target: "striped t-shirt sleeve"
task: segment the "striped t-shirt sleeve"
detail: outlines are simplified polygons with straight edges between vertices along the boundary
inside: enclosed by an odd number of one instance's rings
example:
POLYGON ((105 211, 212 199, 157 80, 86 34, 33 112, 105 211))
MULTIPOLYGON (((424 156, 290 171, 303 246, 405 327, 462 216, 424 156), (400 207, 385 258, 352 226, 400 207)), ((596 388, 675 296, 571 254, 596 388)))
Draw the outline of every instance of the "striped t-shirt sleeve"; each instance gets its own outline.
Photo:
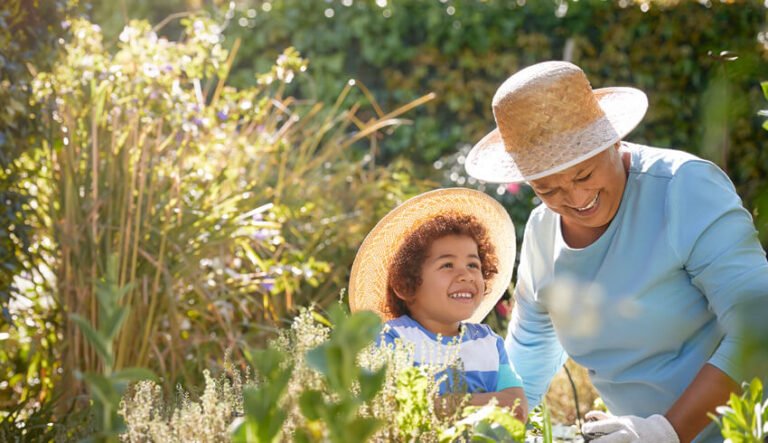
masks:
POLYGON ((379 334, 376 339, 376 346, 378 347, 385 346, 390 347, 394 346, 396 339, 401 338, 393 326, 386 322, 383 329, 379 334))
POLYGON ((504 389, 516 387, 523 387, 523 383, 522 379, 517 372, 509 359, 505 349, 503 340, 497 335, 497 347, 499 354, 499 370, 496 391, 500 391, 504 389))

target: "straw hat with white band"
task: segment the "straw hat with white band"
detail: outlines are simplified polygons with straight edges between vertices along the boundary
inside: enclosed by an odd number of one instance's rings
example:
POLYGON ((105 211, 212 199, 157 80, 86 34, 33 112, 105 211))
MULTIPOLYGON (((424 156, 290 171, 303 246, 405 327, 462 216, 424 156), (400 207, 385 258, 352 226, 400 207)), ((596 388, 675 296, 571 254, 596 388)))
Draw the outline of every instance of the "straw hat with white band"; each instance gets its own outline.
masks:
POLYGON ((529 181, 559 172, 600 153, 620 140, 641 122, 648 105, 647 96, 640 90, 626 87, 612 87, 593 90, 584 72, 577 66, 567 62, 551 61, 536 64, 521 70, 510 77, 498 88, 492 103, 497 128, 487 135, 471 149, 464 165, 469 175, 487 182, 506 183, 529 181))
POLYGON ((462 214, 474 216, 485 227, 498 259, 498 272, 486 283, 486 296, 468 322, 480 322, 490 312, 509 286, 516 252, 515 232, 513 224, 505 208, 491 197, 479 191, 465 188, 449 188, 425 192, 406 201, 382 218, 366 237, 359 249, 352 267, 349 285, 349 300, 351 311, 370 310, 376 313, 385 321, 395 317, 387 308, 387 283, 390 264, 406 238, 423 223, 438 215, 452 214, 462 214))

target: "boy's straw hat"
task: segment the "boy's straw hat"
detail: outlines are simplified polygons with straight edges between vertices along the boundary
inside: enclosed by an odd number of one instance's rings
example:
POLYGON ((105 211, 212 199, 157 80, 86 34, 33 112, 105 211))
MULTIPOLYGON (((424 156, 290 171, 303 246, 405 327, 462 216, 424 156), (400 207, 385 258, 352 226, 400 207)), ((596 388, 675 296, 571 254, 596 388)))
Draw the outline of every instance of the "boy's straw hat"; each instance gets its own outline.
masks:
POLYGON ((389 266, 404 240, 423 223, 437 215, 451 213, 474 216, 486 229, 498 259, 498 273, 487 282, 486 295, 469 321, 478 323, 487 315, 507 289, 511 279, 516 250, 516 244, 514 227, 508 213, 500 203, 482 192, 465 188, 449 188, 430 191, 411 198, 394 209, 381 219, 364 240, 357 253, 352 267, 349 285, 349 302, 351 311, 370 310, 376 313, 385 321, 395 317, 387 308, 387 283, 389 266))
POLYGON ((620 140, 640 122, 645 114, 648 104, 646 95, 641 90, 625 87, 612 87, 593 90, 584 72, 577 66, 567 62, 551 61, 533 65, 521 70, 510 77, 497 89, 492 104, 497 127, 473 147, 466 160, 465 167, 469 175, 487 182, 502 183, 529 181, 559 172, 598 154, 620 140))

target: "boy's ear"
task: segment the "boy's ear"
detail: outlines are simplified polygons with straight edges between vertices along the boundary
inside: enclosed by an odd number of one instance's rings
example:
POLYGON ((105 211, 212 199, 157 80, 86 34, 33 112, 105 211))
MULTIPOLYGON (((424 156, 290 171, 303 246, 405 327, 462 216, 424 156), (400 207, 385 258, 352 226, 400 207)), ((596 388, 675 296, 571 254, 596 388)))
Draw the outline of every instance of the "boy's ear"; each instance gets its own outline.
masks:
POLYGON ((411 301, 411 297, 406 296, 405 293, 398 288, 393 287, 392 289, 396 296, 408 304, 410 304, 411 301))

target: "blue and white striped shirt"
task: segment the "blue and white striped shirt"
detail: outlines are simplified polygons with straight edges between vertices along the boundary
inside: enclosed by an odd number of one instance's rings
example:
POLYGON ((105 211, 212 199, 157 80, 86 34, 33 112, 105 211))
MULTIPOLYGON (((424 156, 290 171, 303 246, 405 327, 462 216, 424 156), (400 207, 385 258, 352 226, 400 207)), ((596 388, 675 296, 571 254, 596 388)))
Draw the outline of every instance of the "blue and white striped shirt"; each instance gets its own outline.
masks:
POLYGON ((496 392, 513 387, 522 387, 522 380, 509 361, 504 345, 504 341, 485 324, 461 323, 461 333, 459 337, 451 337, 439 336, 429 331, 407 314, 387 322, 379 343, 393 344, 398 338, 405 343, 414 343, 414 362, 415 366, 426 365, 444 366, 457 351, 463 370, 457 375, 461 385, 453 387, 451 382, 457 378, 443 371, 436 376, 448 375, 440 385, 440 394, 451 392, 466 392, 471 393, 496 392))

